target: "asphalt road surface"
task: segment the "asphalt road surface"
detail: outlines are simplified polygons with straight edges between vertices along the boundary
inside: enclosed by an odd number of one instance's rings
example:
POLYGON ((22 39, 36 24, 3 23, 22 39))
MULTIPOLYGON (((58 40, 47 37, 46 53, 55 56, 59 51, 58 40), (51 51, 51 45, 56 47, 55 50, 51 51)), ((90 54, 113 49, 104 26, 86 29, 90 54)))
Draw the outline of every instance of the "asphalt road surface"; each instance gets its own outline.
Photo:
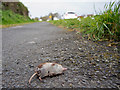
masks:
POLYGON ((119 60, 120 54, 117 46, 112 47, 108 47, 106 42, 96 42, 90 41, 84 38, 80 35, 77 35, 74 31, 70 31, 59 28, 49 23, 45 22, 40 22, 36 23, 28 24, 25 25, 7 28, 2 29, 2 87, 5 88, 54 88, 68 88, 72 87, 87 88, 118 88, 120 84, 119 75, 119 68, 118 70, 119 60), (29 86, 28 81, 31 76, 34 72, 34 68, 41 63, 45 63, 43 62, 56 62, 63 65, 63 66, 68 68, 68 70, 64 72, 64 74, 53 77, 47 77, 42 80, 44 81, 40 81, 36 75, 32 80, 30 85, 29 86))

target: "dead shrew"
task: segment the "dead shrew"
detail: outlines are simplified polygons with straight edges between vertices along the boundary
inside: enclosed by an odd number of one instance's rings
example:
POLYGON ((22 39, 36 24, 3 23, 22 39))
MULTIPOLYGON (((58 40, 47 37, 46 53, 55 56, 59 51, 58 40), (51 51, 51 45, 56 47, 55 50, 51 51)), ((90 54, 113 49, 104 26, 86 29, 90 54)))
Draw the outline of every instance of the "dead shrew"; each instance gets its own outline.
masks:
POLYGON ((62 65, 55 63, 41 63, 40 65, 35 68, 35 73, 30 77, 29 82, 30 83, 32 79, 35 75, 38 75, 40 80, 43 80, 41 78, 48 76, 53 76, 58 74, 62 74, 63 72, 64 71, 68 69, 66 67, 65 69, 62 65))

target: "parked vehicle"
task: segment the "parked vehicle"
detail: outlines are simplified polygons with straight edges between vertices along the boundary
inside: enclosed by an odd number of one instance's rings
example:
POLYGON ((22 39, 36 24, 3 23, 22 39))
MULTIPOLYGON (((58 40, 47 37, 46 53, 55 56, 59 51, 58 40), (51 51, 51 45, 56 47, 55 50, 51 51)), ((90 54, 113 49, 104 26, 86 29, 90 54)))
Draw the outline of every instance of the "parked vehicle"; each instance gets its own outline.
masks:
POLYGON ((77 14, 74 12, 66 12, 64 16, 63 15, 64 19, 72 19, 77 18, 77 14))
POLYGON ((58 17, 54 17, 53 20, 59 20, 59 18, 58 17))

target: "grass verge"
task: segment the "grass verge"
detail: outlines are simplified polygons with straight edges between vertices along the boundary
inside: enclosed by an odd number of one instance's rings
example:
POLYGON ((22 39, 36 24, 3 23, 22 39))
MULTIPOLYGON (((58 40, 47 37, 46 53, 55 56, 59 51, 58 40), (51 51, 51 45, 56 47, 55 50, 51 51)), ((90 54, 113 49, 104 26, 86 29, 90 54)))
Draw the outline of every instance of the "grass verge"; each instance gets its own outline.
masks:
POLYGON ((21 15, 15 13, 10 10, 6 10, 4 11, 0 10, 0 17, 1 15, 0 24, 0 28, 4 28, 14 26, 25 24, 29 23, 38 22, 38 21, 33 20, 28 17, 25 17, 21 15))
POLYGON ((120 5, 118 3, 112 2, 111 4, 111 2, 103 8, 107 9, 106 10, 98 15, 90 17, 84 18, 73 19, 65 20, 49 21, 49 22, 58 26, 62 26, 66 28, 72 29, 76 29, 78 32, 79 33, 83 33, 83 36, 88 37, 86 38, 91 39, 95 41, 97 40, 101 41, 102 40, 111 40, 120 41, 120 10, 119 12, 120 8, 120 5))

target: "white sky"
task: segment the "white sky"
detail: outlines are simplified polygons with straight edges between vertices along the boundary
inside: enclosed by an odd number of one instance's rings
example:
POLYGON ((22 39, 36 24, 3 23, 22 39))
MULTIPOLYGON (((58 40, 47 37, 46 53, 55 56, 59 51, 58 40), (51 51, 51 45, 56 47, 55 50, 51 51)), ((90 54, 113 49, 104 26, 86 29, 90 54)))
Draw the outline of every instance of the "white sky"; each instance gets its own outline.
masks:
POLYGON ((115 1, 119 1, 117 0, 21 0, 19 1, 26 2, 106 2, 115 1))
POLYGON ((31 18, 32 17, 37 17, 41 18, 39 17, 47 15, 51 12, 56 13, 56 12, 60 14, 61 15, 66 12, 69 11, 74 11, 78 14, 76 15, 91 14, 95 14, 95 10, 98 12, 105 10, 104 9, 104 7, 105 3, 109 3, 111 1, 119 1, 117 0, 18 0, 24 3, 23 4, 27 7, 28 7, 29 13, 31 18), (95 5, 95 9, 94 8, 95 5))

